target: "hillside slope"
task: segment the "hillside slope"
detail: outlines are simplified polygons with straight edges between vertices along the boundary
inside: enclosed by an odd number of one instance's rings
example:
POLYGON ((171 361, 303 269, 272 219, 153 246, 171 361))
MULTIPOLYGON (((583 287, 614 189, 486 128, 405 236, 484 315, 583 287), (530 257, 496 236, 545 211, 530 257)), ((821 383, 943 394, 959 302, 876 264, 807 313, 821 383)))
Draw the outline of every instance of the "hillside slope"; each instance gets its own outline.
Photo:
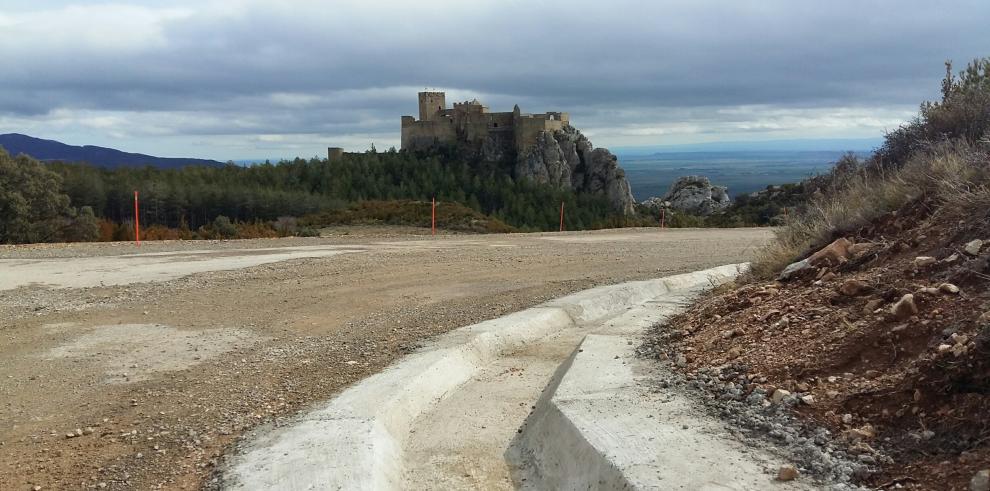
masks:
POLYGON ((173 158, 159 157, 136 153, 131 153, 109 148, 89 145, 83 146, 68 145, 54 140, 48 140, 15 133, 0 135, 0 147, 4 148, 12 155, 25 154, 39 160, 46 161, 85 162, 99 167, 114 168, 125 166, 142 166, 149 165, 161 168, 177 168, 190 165, 222 166, 221 162, 213 160, 193 158, 173 158))
MULTIPOLYGON (((850 158, 830 174, 802 214, 788 218, 746 282, 708 296, 687 313, 654 330, 645 352, 676 361, 687 376, 712 381, 704 390, 713 399, 732 401, 737 414, 756 411, 763 422, 784 414, 806 425, 798 438, 818 446, 795 458, 804 474, 822 473, 809 454, 821 461, 853 457, 861 467, 853 476, 864 484, 885 489, 990 489, 990 140, 990 58, 972 63, 957 79, 949 73, 943 83, 943 100, 923 104, 919 118, 887 135, 884 145, 866 163, 850 158), (843 450, 829 453, 821 435, 831 435, 843 450)), ((752 430, 780 445, 787 435, 766 426, 752 430)))

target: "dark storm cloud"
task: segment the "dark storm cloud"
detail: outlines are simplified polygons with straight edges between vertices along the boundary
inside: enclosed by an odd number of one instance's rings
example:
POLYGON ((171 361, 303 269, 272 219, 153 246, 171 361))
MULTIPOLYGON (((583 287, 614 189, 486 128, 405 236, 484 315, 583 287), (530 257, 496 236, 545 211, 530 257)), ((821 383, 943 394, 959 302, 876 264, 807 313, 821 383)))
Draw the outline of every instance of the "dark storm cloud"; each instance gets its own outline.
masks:
POLYGON ((165 2, 47 7, 46 11, 19 0, 0 18, 0 28, 7 33, 0 45, 6 68, 0 75, 0 130, 10 129, 11 121, 43 123, 47 114, 112 114, 132 129, 154 118, 155 131, 180 135, 304 134, 329 135, 397 133, 398 115, 415 113, 415 90, 428 86, 448 89, 450 98, 480 97, 495 110, 507 110, 517 101, 526 110, 561 109, 605 132, 620 126, 709 125, 696 131, 713 131, 713 123, 767 119, 758 111, 726 114, 723 108, 762 107, 818 114, 826 108, 907 108, 936 95, 942 60, 952 58, 961 63, 990 52, 990 31, 984 27, 990 12, 989 2, 803 2, 781 1, 739 2, 518 2, 280 2, 259 0, 228 2, 165 2))

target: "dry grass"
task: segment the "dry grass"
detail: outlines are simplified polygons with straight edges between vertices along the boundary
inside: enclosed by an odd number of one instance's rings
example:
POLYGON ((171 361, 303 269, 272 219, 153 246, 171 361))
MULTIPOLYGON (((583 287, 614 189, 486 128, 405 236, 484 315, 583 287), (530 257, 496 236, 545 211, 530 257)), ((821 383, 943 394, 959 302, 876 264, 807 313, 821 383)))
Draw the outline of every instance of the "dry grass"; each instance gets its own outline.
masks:
POLYGON ((877 174, 860 169, 842 179, 841 185, 812 199, 805 213, 794 217, 777 231, 777 239, 761 252, 753 265, 751 276, 761 280, 773 277, 788 264, 833 240, 867 224, 881 215, 891 212, 919 197, 930 197, 936 204, 935 216, 947 219, 955 219, 972 214, 975 209, 984 214, 990 207, 990 159, 986 145, 974 146, 959 142, 938 144, 926 152, 918 152, 900 168, 877 174))

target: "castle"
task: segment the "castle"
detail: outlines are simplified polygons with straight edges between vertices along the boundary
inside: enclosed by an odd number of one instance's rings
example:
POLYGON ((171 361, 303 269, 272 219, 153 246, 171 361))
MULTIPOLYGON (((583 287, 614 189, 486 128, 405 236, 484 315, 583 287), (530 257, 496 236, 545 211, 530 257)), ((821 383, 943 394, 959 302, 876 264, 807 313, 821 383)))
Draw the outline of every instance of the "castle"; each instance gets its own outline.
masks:
POLYGON ((519 156, 536 143, 541 132, 552 133, 569 125, 569 114, 561 112, 549 112, 541 114, 524 114, 516 104, 512 112, 493 112, 476 100, 453 104, 453 109, 446 108, 445 92, 419 92, 418 96, 419 102, 419 121, 411 116, 401 116, 401 149, 406 150, 426 150, 438 145, 464 143, 480 148, 484 146, 494 147, 503 155, 511 151, 519 156))
POLYGON ((628 181, 615 156, 605 148, 597 148, 578 130, 570 125, 568 113, 550 112, 539 114, 523 114, 517 104, 511 112, 489 112, 488 108, 476 100, 453 104, 453 108, 447 109, 444 92, 427 91, 419 93, 419 119, 409 116, 401 116, 401 148, 405 151, 425 151, 441 146, 454 147, 459 157, 473 161, 499 163, 509 170, 514 179, 527 180, 562 190, 604 195, 614 210, 628 215, 634 212, 634 201, 628 181))

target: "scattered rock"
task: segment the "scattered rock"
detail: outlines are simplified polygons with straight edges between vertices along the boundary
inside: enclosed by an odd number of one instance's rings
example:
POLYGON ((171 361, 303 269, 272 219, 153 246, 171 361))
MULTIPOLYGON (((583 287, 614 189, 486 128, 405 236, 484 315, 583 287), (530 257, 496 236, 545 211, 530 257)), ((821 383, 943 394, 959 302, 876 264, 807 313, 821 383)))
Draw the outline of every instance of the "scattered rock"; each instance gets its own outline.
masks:
POLYGON ((840 238, 813 254, 808 259, 809 263, 814 266, 821 266, 838 265, 847 261, 850 256, 850 248, 854 243, 847 238, 840 238))
POLYGON ((866 439, 866 440, 873 439, 876 435, 876 429, 871 425, 867 424, 859 428, 852 428, 842 432, 842 437, 850 442, 857 442, 866 439))
POLYGON ((955 357, 959 357, 966 354, 968 351, 968 347, 963 344, 957 344, 952 347, 952 352, 955 357))
POLYGON ((906 319, 918 313, 918 309, 914 299, 914 295, 910 294, 904 294, 891 308, 891 312, 897 319, 906 319))
POLYGON ((943 259, 942 262, 945 263, 952 263, 958 260, 959 259, 959 255, 955 253, 954 253, 949 256, 943 259))
POLYGON ((789 391, 782 389, 775 389, 771 395, 771 402, 775 404, 781 403, 786 397, 792 395, 789 391))
POLYGON ((984 469, 977 472, 970 481, 969 486, 969 491, 990 491, 990 469, 984 469))
POLYGON ((964 247, 964 252, 972 256, 978 255, 984 243, 981 239, 976 239, 967 243, 964 247))
POLYGON ((884 303, 882 299, 876 298, 878 299, 872 299, 867 302, 864 306, 863 311, 864 314, 869 314, 874 312, 884 303))
POLYGON ((856 243, 851 245, 848 250, 851 258, 859 258, 873 250, 877 245, 877 244, 869 242, 865 242, 861 243, 856 243))
POLYGON ((851 297, 864 295, 873 291, 873 287, 864 281, 856 279, 848 279, 841 284, 838 289, 839 293, 846 296, 851 296, 851 297))
POLYGON ((778 280, 785 281, 797 275, 810 269, 812 264, 806 259, 788 265, 778 276, 778 280))
POLYGON ((791 481, 797 478, 800 474, 796 466, 789 464, 784 464, 779 468, 778 473, 777 479, 781 481, 791 481))
POLYGON ((943 293, 952 294, 957 294, 961 291, 959 287, 951 283, 943 283, 938 286, 938 290, 943 293))
MULTIPOLYGON (((816 252, 806 259, 788 265, 779 275, 778 280, 783 281, 790 279, 812 267, 830 266, 842 264, 851 257, 850 248, 855 244, 847 238, 840 238, 816 252)), ((823 277, 832 272, 823 272, 821 279, 828 281, 823 277)), ((836 277, 833 273, 829 279, 836 277)))
POLYGON ((807 405, 813 405, 815 402, 813 395, 808 394, 810 395, 805 395, 801 397, 800 398, 801 402, 807 405))
POLYGON ((729 349, 726 355, 728 359, 732 360, 738 358, 741 354, 741 349, 738 347, 731 347, 733 348, 729 349))
POLYGON ((913 264, 916 269, 926 267, 930 265, 934 264, 938 261, 934 257, 928 256, 919 256, 914 259, 913 264))

